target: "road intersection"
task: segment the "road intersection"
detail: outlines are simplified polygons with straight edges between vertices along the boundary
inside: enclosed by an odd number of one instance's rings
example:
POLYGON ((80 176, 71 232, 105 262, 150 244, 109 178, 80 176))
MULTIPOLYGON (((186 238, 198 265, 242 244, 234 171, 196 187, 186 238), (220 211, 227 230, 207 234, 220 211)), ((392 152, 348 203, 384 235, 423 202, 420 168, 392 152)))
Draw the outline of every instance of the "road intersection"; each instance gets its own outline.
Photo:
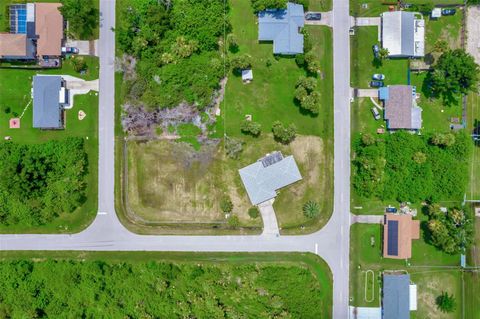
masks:
POLYGON ((115 58, 115 0, 100 0, 101 21, 100 38, 98 44, 100 63, 99 98, 99 147, 98 214, 93 223, 85 230, 77 234, 45 235, 30 234, 14 235, 0 235, 0 250, 83 250, 116 251, 192 251, 215 252, 309 252, 316 253, 328 263, 332 272, 334 284, 333 295, 333 317, 340 319, 348 318, 349 308, 349 234, 351 221, 350 208, 350 89, 349 0, 334 0, 331 18, 333 29, 334 65, 334 211, 327 225, 317 232, 309 235, 299 236, 277 236, 269 234, 254 236, 166 236, 140 235, 129 232, 119 221, 115 212, 114 184, 115 124, 114 108, 115 86, 114 62, 115 58))

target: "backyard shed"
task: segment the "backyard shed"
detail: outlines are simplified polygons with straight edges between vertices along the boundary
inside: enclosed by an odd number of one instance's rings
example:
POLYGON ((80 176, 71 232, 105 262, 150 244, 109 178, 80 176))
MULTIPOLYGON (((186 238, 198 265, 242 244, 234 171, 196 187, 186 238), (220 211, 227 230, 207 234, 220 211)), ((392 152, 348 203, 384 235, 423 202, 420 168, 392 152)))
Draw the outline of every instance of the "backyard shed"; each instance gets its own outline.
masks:
POLYGON ((248 83, 252 81, 253 79, 253 71, 250 69, 246 69, 248 70, 242 70, 242 81, 248 83))

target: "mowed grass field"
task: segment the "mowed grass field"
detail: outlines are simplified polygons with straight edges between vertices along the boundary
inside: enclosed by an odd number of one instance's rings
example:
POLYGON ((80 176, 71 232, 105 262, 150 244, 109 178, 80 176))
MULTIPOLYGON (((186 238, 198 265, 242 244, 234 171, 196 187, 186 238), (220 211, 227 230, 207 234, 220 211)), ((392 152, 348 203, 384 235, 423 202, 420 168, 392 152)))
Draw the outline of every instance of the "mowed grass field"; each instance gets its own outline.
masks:
POLYGON ((459 304, 462 298, 461 279, 461 272, 459 268, 460 255, 448 255, 443 253, 425 242, 423 238, 423 230, 421 230, 421 236, 419 240, 414 240, 412 244, 412 257, 409 261, 382 258, 383 242, 383 225, 353 224, 351 228, 350 241, 350 287, 351 305, 370 307, 376 307, 380 306, 381 273, 386 270, 405 270, 411 275, 411 281, 417 284, 418 296, 418 310, 411 313, 412 318, 461 318, 461 304, 453 314, 442 314, 436 307, 434 300, 443 290, 455 295, 459 304), (370 286, 365 294, 366 275, 367 271, 373 271, 375 280, 373 292, 370 286))
POLYGON ((351 86, 357 88, 368 88, 373 74, 381 73, 385 75, 384 85, 404 84, 408 84, 408 59, 386 59, 380 62, 375 61, 372 47, 376 44, 381 47, 379 39, 378 27, 374 26, 360 27, 355 28, 355 35, 351 36, 351 86))
POLYGON ((234 204, 233 213, 239 216, 242 226, 257 228, 261 227, 261 218, 251 219, 247 213, 251 205, 237 170, 254 162, 272 149, 281 150, 285 156, 293 154, 299 167, 303 180, 281 190, 275 201, 274 206, 280 227, 287 232, 305 225, 304 233, 313 224, 325 224, 331 212, 330 202, 324 200, 322 194, 327 191, 328 182, 323 179, 321 173, 324 146, 320 138, 312 136, 300 136, 287 146, 277 144, 269 134, 258 139, 258 143, 246 143, 241 157, 237 160, 233 160, 224 155, 223 144, 216 146, 204 146, 196 153, 191 147, 183 143, 164 141, 128 142, 128 209, 142 221, 151 224, 185 223, 191 226, 198 224, 218 224, 223 227, 226 221, 220 207, 221 198, 227 194, 234 204), (302 204, 311 198, 320 202, 322 212, 317 220, 309 220, 302 215, 302 204))
MULTIPOLYGON (((68 74, 76 76, 72 69, 61 69, 44 71, 9 69, 0 69, 0 137, 2 141, 8 136, 12 141, 20 143, 40 143, 55 139, 62 139, 68 137, 83 137, 85 141, 85 146, 88 157, 89 169, 87 179, 87 201, 72 214, 63 215, 56 219, 52 223, 32 228, 22 228, 13 226, 5 227, 0 227, 0 232, 7 233, 26 233, 77 232, 85 228, 93 220, 97 210, 97 189, 98 183, 97 179, 98 153, 98 95, 94 92, 84 95, 76 95, 74 99, 74 108, 65 111, 65 129, 60 131, 34 129, 32 125, 33 107, 31 100, 31 93, 32 77, 36 74, 68 74), (23 114, 19 129, 9 129, 9 118, 18 117, 23 114), (80 109, 87 113, 85 118, 80 121, 77 114, 80 109), (6 113, 6 108, 10 108, 10 112, 6 113)), ((95 58, 91 58, 91 67, 95 69, 99 61, 95 58)), ((84 77, 92 76, 88 74, 84 77)))

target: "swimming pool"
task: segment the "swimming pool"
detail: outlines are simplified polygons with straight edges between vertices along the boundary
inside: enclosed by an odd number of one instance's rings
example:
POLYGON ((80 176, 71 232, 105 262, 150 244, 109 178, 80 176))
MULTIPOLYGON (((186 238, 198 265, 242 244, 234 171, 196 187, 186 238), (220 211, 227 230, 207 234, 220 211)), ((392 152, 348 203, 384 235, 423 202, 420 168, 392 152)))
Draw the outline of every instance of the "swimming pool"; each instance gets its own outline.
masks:
POLYGON ((9 7, 10 19, 10 32, 13 33, 22 34, 26 34, 27 32, 27 12, 26 5, 13 5, 9 7))

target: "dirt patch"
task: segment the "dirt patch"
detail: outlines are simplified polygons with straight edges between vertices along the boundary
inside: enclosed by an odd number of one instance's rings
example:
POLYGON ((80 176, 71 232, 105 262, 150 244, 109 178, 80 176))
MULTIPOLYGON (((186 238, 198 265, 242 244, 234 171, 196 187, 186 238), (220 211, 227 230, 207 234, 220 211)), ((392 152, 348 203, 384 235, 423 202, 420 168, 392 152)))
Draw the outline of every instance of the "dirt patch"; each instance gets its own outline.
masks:
POLYGON ((476 63, 480 65, 480 6, 469 6, 467 13, 466 25, 467 35, 467 52, 474 56, 476 63))
POLYGON ((321 165, 325 159, 321 156, 323 148, 323 142, 320 138, 313 136, 302 136, 295 139, 291 144, 291 150, 297 162, 304 167, 304 179, 306 179, 308 184, 313 184, 319 177, 319 164, 321 165))

